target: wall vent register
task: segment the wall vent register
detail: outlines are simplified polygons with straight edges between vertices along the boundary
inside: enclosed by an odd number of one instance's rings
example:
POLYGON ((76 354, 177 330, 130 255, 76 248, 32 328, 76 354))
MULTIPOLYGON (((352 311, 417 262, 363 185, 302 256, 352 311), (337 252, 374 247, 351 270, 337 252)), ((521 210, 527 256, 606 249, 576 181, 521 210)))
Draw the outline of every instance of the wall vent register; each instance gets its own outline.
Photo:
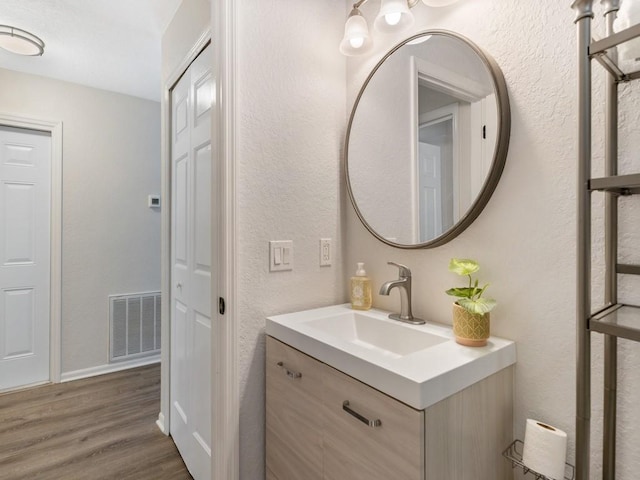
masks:
POLYGON ((159 354, 161 341, 161 297, 160 292, 149 292, 151 293, 109 296, 110 309, 110 362, 116 362, 159 354))

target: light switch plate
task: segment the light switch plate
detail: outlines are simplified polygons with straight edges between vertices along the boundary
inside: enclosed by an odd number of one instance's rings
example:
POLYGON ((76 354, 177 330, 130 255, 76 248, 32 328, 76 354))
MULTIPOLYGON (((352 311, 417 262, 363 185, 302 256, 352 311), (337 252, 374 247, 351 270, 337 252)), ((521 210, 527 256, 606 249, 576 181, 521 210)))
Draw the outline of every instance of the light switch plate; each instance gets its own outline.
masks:
POLYGON ((293 243, 290 239, 285 241, 270 241, 269 244, 269 271, 288 271, 293 270, 293 243))

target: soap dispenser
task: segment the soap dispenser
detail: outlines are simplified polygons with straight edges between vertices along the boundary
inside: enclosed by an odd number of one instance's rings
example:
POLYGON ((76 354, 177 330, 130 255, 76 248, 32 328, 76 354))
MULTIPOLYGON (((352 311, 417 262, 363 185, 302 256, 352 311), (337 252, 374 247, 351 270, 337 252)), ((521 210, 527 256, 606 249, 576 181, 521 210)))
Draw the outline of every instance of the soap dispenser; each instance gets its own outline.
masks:
POLYGON ((364 268, 364 263, 358 261, 355 276, 351 277, 350 284, 350 290, 351 308, 358 310, 367 310, 371 308, 372 304, 372 296, 371 283, 370 279, 366 276, 366 272, 364 268))

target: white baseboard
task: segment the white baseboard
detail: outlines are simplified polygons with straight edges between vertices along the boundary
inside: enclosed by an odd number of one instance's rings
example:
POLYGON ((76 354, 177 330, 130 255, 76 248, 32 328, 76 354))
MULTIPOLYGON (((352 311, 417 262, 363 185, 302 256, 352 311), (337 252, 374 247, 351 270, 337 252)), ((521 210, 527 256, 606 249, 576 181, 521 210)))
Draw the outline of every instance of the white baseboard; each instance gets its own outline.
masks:
POLYGON ((152 364, 156 363, 160 363, 161 358, 159 354, 152 356, 126 361, 104 365, 68 372, 62 373, 61 378, 61 382, 67 382, 95 376, 111 373, 152 364))
POLYGON ((169 432, 167 430, 165 425, 165 421, 164 414, 160 412, 157 419, 156 424, 159 428, 163 434, 168 435, 169 432))

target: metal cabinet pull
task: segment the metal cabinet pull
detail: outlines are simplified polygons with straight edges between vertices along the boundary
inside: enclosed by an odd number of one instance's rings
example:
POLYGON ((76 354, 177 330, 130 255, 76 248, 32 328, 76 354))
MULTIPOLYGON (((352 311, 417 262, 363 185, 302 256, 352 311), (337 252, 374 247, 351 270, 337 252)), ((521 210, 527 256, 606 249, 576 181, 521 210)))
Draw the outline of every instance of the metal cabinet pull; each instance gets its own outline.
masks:
POLYGON ((286 375, 292 379, 300 379, 302 376, 302 374, 298 372, 290 370, 286 367, 282 361, 281 361, 277 363, 277 366, 281 368, 285 371, 286 375))
POLYGON ((380 419, 371 420, 362 415, 351 408, 348 400, 343 401, 343 410, 345 411, 363 423, 367 425, 372 428, 381 427, 382 423, 380 419))

